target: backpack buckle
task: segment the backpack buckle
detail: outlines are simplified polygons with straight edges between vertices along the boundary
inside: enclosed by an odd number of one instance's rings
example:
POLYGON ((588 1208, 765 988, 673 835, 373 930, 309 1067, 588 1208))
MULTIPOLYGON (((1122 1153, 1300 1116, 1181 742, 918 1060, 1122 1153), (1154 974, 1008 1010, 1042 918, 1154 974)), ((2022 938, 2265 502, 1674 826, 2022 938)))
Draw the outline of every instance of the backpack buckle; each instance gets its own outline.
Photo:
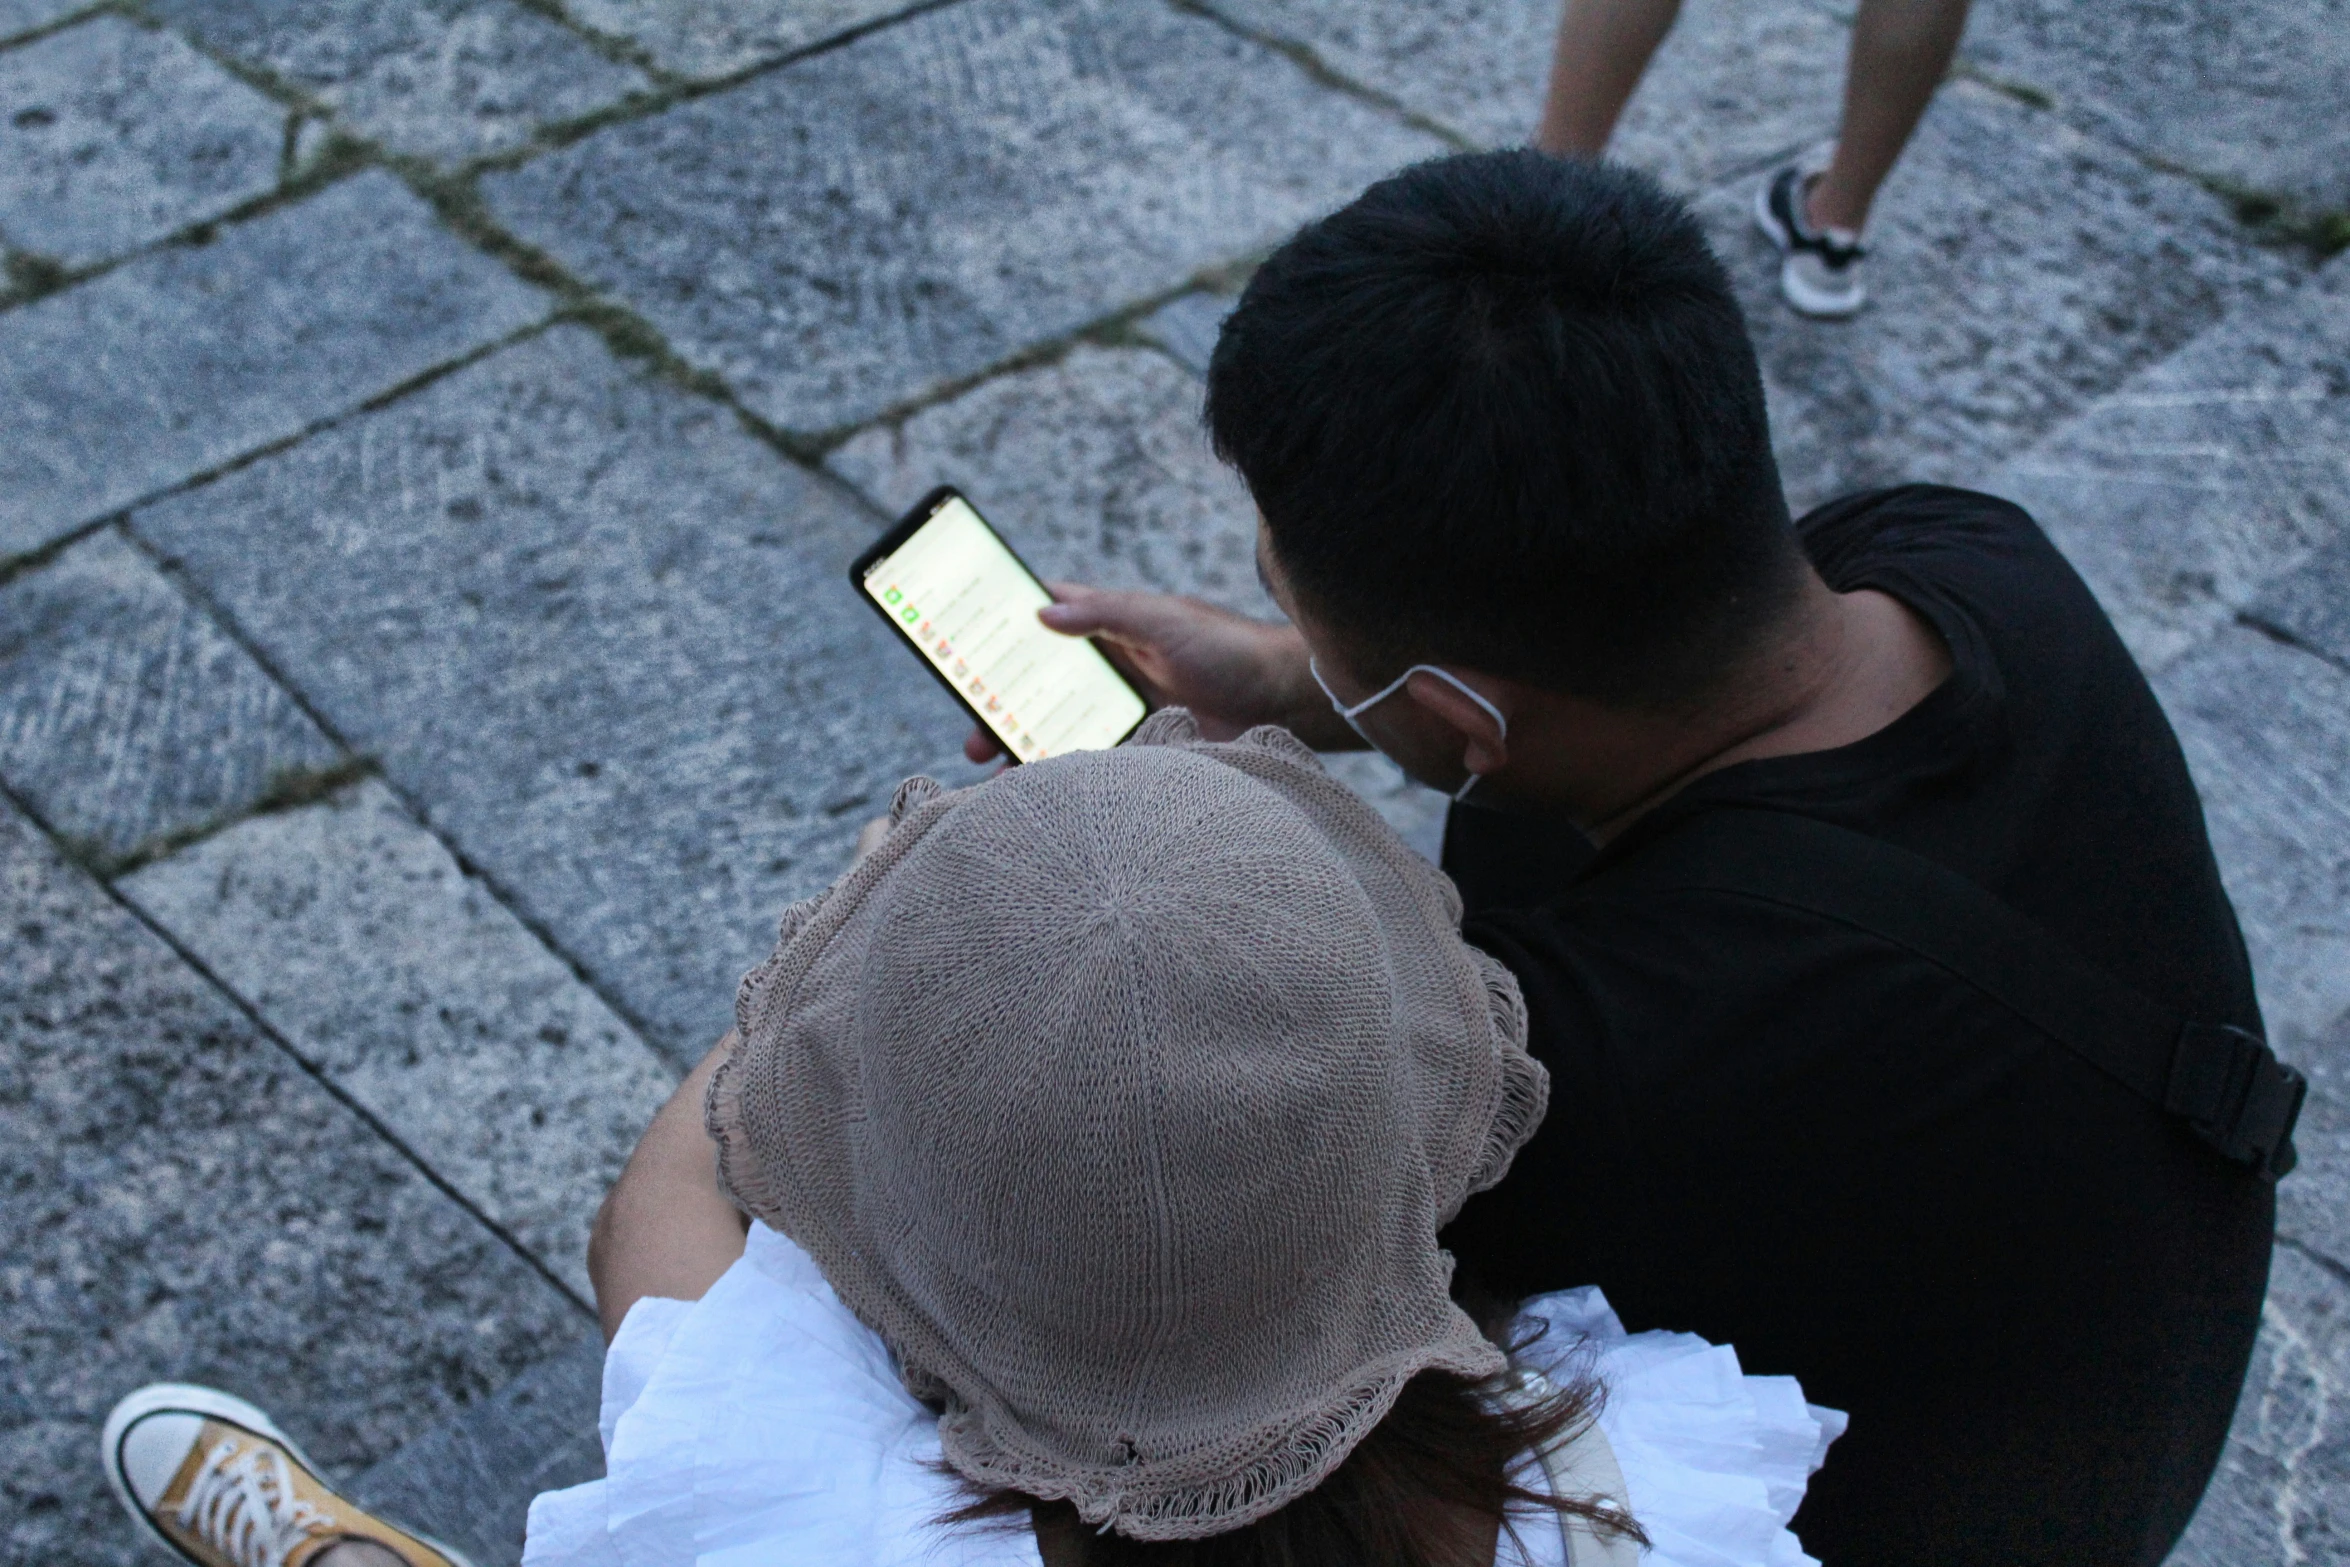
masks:
POLYGON ((2271 1183, 2293 1170, 2298 1156, 2291 1140, 2307 1091, 2306 1079, 2298 1070, 2279 1061, 2264 1041, 2240 1027, 2189 1022, 2179 1030, 2166 1092, 2166 1109, 2185 1118, 2199 1139, 2271 1183))

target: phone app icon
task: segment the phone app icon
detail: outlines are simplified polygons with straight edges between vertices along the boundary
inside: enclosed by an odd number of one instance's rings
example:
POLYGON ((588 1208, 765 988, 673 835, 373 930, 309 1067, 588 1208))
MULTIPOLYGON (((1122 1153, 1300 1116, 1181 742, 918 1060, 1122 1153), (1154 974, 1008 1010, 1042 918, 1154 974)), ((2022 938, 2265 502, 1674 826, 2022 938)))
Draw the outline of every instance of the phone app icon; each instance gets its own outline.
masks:
POLYGON ((901 619, 908 624, 912 624, 919 620, 919 611, 914 607, 909 605, 901 611, 901 619))
POLYGON ((969 673, 969 667, 966 661, 958 659, 954 665, 953 672, 956 677, 960 678, 969 673))
POLYGON ((903 597, 901 590, 894 586, 884 589, 884 601, 893 606, 901 602, 903 597))

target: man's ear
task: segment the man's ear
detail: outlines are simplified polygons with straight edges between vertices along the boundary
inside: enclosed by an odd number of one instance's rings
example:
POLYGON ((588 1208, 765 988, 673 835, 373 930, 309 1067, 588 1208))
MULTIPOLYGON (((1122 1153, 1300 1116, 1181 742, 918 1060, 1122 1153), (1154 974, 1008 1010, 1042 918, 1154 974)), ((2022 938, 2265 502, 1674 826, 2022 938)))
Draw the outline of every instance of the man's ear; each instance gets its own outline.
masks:
MULTIPOLYGON (((1496 773, 1508 764, 1509 752, 1504 725, 1497 724, 1492 714, 1450 683, 1423 671, 1410 675, 1403 693, 1424 711, 1456 732, 1462 740, 1461 763, 1469 772, 1481 775, 1496 773)), ((1512 714, 1515 694, 1505 682, 1481 676, 1463 674, 1457 676, 1472 685, 1507 718, 1512 714)))

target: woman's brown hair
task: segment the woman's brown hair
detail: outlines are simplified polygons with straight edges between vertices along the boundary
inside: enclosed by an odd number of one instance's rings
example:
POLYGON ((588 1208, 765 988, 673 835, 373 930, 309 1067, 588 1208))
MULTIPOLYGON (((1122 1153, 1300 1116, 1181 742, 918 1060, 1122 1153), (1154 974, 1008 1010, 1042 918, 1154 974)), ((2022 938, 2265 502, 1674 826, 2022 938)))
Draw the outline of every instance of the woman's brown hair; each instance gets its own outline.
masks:
POLYGON ((1408 1381, 1390 1412, 1317 1488, 1255 1523, 1202 1539, 1145 1542, 1091 1529, 1067 1501, 1041 1502, 1014 1490, 981 1490, 942 1522, 1032 1521, 1047 1567, 1492 1567, 1497 1533, 1525 1521, 1528 1513, 1574 1516, 1647 1544, 1632 1518, 1602 1501, 1557 1496, 1513 1483, 1508 1472, 1519 1456, 1574 1437, 1598 1414, 1597 1384, 1582 1379, 1533 1399, 1505 1395, 1509 1375, 1479 1383, 1440 1371, 1425 1371, 1408 1381))

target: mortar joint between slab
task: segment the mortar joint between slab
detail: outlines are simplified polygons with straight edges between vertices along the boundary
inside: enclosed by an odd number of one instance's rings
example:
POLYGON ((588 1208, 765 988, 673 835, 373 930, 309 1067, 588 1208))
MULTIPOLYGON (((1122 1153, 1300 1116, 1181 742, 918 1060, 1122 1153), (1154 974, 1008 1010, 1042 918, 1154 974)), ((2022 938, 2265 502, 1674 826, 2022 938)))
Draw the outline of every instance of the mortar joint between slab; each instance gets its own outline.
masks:
POLYGON ((276 771, 253 801, 199 822, 148 838, 120 855, 108 857, 91 844, 91 853, 77 861, 103 880, 117 880, 249 821, 331 801, 365 778, 380 776, 380 769, 374 758, 348 754, 328 767, 290 766, 276 771))
MULTIPOLYGON (((966 0, 923 0, 891 15, 870 20, 801 47, 715 77, 693 78, 668 70, 649 58, 626 60, 656 83, 652 91, 633 91, 579 115, 539 125, 518 145, 486 153, 456 164, 451 172, 468 177, 513 170, 612 126, 652 118, 672 108, 737 87, 752 80, 849 45, 876 32, 966 0)), ((565 18, 566 25, 589 40, 606 36, 565 18)))
POLYGON ((2078 135, 2120 152, 2154 172, 2189 181, 2226 204, 2235 220, 2251 231, 2255 242, 2272 248, 2298 248, 2319 262, 2350 246, 2350 211, 2313 205, 2288 195, 2200 169, 2136 144, 2102 123, 2082 124, 2062 114, 2062 103, 2054 94, 2026 80, 1992 71, 1962 56, 1955 60, 1946 80, 1964 80, 2039 112, 2054 114, 2078 135))
POLYGON ((1165 0, 1172 10, 1199 18, 1253 44, 1287 58, 1317 84, 1353 97, 1462 153, 1484 150, 1482 144, 1444 123, 1410 107, 1394 96, 1356 79, 1330 65, 1308 44, 1264 31, 1227 15, 1209 0, 1165 0))
POLYGON ((124 7, 116 0, 115 2, 88 5, 19 33, 0 36, 0 52, 6 52, 35 43, 76 26, 100 14, 123 13, 124 7))
POLYGON ((464 874, 479 882, 508 913, 644 1042, 656 1035, 648 1021, 624 998, 607 985, 534 916, 501 880, 476 862, 434 822, 429 812, 392 777, 369 761, 245 629, 239 621, 174 560, 139 534, 133 522, 125 517, 121 534, 181 591, 289 700, 338 750, 360 762, 363 773, 381 783, 420 828, 436 840, 464 874))
POLYGON ((2256 607, 2236 611, 2233 617, 2234 623, 2288 649, 2314 658, 2350 674, 2350 664, 2331 651, 2304 638, 2289 626, 2264 616, 2256 607))
MULTIPOLYGON (((382 162, 373 146, 335 128, 311 165, 287 175, 282 160, 278 185, 216 214, 193 221, 145 243, 76 269, 37 253, 10 250, 4 259, 8 287, 0 289, 0 314, 96 280, 140 258, 175 247, 211 244, 222 227, 243 224, 309 197, 325 187, 382 162)), ((302 110, 288 110, 290 116, 331 120, 302 110)))
POLYGON ((1198 270, 1170 289, 1162 290, 1063 333, 1028 344, 970 374, 938 384, 854 423, 803 432, 775 429, 772 438, 784 449, 807 454, 804 459, 814 465, 864 431, 876 428, 895 429, 929 409, 951 401, 992 380, 1060 362, 1079 346, 1139 349, 1166 356, 1165 346, 1136 329, 1142 320, 1176 300, 1198 291, 1233 295, 1269 252, 1255 252, 1239 260, 1213 263, 1198 270))
POLYGON ((2280 1233, 2274 1243, 2279 1247, 2291 1250, 2347 1288, 2350 1288, 2350 1264, 2338 1259, 2293 1235, 2280 1233))
MULTIPOLYGON (((151 934, 236 1011, 257 1032, 436 1189, 534 1271, 569 1304, 592 1321, 597 1315, 593 1304, 582 1297, 503 1224, 492 1217, 423 1158, 417 1150, 363 1104, 350 1095, 265 1018, 258 1009, 224 980, 169 930, 103 878, 91 878, 102 894, 151 934)), ((0 797, 16 808, 61 850, 67 842, 32 804, 0 778, 0 797)))
POLYGON ((124 512, 116 511, 90 520, 50 539, 32 549, 11 557, 0 555, 0 590, 17 579, 43 569, 83 540, 121 521, 124 512))
POLYGON ((154 31, 171 33, 191 50, 237 80, 290 109, 299 109, 323 118, 332 118, 331 106, 274 72, 240 57, 209 47, 202 39, 175 28, 154 13, 144 0, 116 0, 108 9, 154 31))
POLYGON ((559 0, 514 0, 518 6, 545 18, 573 34, 608 61, 635 69, 665 86, 677 85, 683 80, 666 71, 648 50, 631 38, 605 32, 577 20, 559 0))

